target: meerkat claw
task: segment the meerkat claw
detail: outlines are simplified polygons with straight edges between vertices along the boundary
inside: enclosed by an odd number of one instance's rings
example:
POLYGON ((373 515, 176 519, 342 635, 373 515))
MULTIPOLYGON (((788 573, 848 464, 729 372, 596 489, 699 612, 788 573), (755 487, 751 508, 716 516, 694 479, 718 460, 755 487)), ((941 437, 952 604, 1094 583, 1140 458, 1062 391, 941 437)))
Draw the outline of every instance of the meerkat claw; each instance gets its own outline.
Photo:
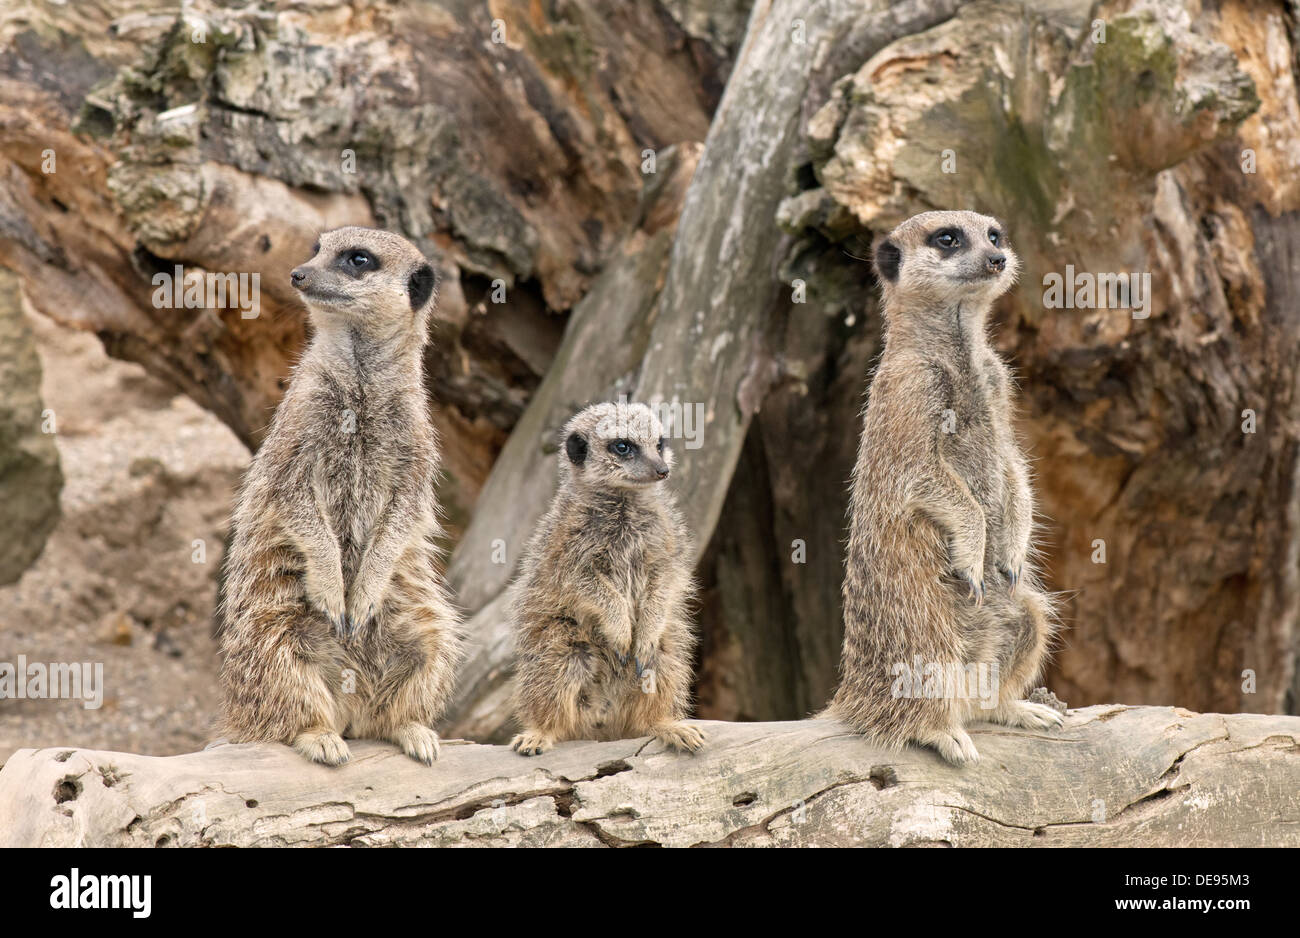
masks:
POLYGON ((1007 578, 1009 586, 1009 595, 1014 596, 1019 582, 1022 576, 1022 568, 1020 565, 1013 568, 1009 566, 998 565, 998 570, 1007 578))
POLYGON ((552 747, 555 742, 550 738, 534 732, 525 732, 515 736, 511 743, 511 748, 515 751, 524 756, 540 755, 552 747))

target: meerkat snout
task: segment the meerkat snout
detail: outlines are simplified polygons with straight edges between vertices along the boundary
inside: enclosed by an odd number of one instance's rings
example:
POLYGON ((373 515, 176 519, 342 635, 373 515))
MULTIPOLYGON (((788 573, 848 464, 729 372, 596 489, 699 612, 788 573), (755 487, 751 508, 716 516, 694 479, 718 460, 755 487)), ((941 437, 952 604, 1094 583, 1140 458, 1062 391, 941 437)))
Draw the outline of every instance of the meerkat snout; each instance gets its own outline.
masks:
POLYGON ((986 259, 986 269, 991 273, 1000 273, 1006 268, 1006 258, 1004 254, 999 253, 990 255, 986 259))

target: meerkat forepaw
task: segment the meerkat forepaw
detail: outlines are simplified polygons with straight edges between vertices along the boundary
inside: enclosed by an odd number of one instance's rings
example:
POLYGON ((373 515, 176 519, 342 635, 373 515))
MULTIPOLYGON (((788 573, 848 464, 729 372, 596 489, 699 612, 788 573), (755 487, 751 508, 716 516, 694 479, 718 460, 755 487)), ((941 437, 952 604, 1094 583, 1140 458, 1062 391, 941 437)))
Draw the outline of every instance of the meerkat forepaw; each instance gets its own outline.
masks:
POLYGON ((437 733, 429 727, 416 723, 408 723, 398 728, 391 738, 408 756, 426 765, 431 765, 440 757, 440 742, 437 733))
POLYGON ((944 760, 957 767, 978 763, 980 756, 970 736, 960 726, 949 730, 936 731, 921 738, 918 741, 935 749, 944 760))
POLYGON ((982 606, 986 593, 986 586, 981 571, 973 569, 959 570, 956 574, 968 584, 969 589, 967 598, 974 601, 977 607, 982 606))
POLYGON ((1064 715, 1052 707, 1025 700, 1009 701, 997 709, 990 717, 991 721, 1005 725, 1033 729, 1047 729, 1061 727, 1064 722, 1064 715))
POLYGON ((308 759, 328 766, 337 766, 350 761, 350 751, 346 743, 339 734, 329 731, 301 733, 294 739, 293 748, 308 759))
POLYGON ((526 756, 539 755, 553 747, 555 739, 542 733, 531 731, 526 731, 515 736, 511 743, 511 748, 520 754, 526 756))
POLYGON ((683 722, 677 722, 656 727, 652 731, 652 735, 667 746, 683 752, 697 753, 703 746, 705 739, 704 733, 695 727, 683 722))
POLYGON ((364 589, 358 590, 354 589, 354 593, 348 599, 346 620, 351 634, 355 634, 363 629, 375 618, 379 611, 380 601, 364 589))

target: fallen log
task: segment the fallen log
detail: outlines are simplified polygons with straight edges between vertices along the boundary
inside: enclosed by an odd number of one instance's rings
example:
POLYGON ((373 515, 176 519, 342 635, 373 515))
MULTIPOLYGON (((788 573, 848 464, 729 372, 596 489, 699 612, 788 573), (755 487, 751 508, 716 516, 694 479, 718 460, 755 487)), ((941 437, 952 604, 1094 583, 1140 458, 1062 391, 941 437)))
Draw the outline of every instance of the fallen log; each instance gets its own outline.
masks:
POLYGON ((429 769, 384 743, 352 742, 353 761, 337 770, 308 763, 287 747, 270 744, 221 745, 187 755, 155 757, 61 747, 19 750, 0 772, 0 846, 327 846, 331 845, 530 846, 1300 846, 1300 717, 1251 714, 1200 714, 1176 708, 1108 705, 1070 711, 1063 730, 1045 733, 980 724, 972 733, 983 759, 959 771, 921 748, 892 753, 869 745, 832 720, 746 724, 702 721, 709 743, 697 756, 679 755, 646 738, 603 743, 569 742, 540 757, 522 758, 504 747, 445 740, 440 760, 429 769))

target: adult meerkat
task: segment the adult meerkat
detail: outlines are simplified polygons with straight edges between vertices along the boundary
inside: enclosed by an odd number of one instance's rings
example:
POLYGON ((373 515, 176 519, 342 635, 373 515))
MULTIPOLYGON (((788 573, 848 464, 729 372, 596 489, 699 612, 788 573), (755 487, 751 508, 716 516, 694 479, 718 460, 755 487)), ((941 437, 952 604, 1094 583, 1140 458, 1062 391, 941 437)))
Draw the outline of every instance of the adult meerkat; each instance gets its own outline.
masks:
POLYGON ((1032 562, 1033 501, 1028 466, 1012 429, 1012 378, 987 338, 986 325, 992 302, 1013 285, 1020 265, 997 219, 970 212, 926 212, 901 223, 875 250, 875 266, 884 293, 885 347, 870 390, 852 485, 850 537, 843 590, 845 630, 840 685, 828 711, 885 745, 898 746, 910 741, 934 747, 951 764, 977 762, 979 755, 963 724, 980 719, 1034 729, 1060 725, 1063 717, 1052 708, 1020 699, 1040 673, 1055 626, 1050 597, 1040 588, 1032 562), (996 676, 996 694, 983 703, 954 690, 972 665, 996 676), (923 689, 918 667, 935 682, 923 689), (898 679, 911 676, 911 693, 898 679))
POLYGON ((673 461, 659 420, 645 404, 598 404, 582 410, 567 424, 559 457, 560 479, 557 495, 532 538, 511 598, 516 654, 516 715, 524 730, 510 744, 523 755, 541 754, 559 741, 578 739, 611 740, 650 734, 675 749, 697 752, 705 740, 700 730, 681 721, 687 715, 694 636, 687 609, 693 592, 689 535, 664 484, 673 461))
POLYGON ((220 614, 224 730, 231 741, 286 741, 311 760, 334 766, 349 760, 344 735, 389 740, 426 765, 438 757, 439 743, 432 726, 447 702, 461 648, 458 618, 441 580, 436 539, 440 533, 434 483, 440 457, 422 380, 422 353, 434 300, 435 272, 414 245, 389 232, 347 226, 321 235, 312 259, 292 272, 291 283, 303 296, 315 331, 238 494, 220 614))

